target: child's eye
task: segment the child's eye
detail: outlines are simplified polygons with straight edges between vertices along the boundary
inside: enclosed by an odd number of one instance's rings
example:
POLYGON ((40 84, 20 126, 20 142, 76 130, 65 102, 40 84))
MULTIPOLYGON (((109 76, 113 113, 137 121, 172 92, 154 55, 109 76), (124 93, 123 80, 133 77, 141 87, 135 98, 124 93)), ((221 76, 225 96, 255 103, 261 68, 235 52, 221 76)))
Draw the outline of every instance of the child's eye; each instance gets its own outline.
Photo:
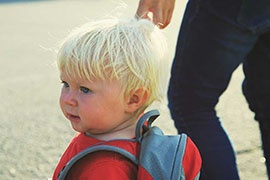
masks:
POLYGON ((69 86, 69 84, 67 82, 63 81, 62 80, 63 87, 68 88, 69 86))
POLYGON ((84 93, 89 93, 90 91, 90 89, 85 87, 80 87, 80 90, 84 93))

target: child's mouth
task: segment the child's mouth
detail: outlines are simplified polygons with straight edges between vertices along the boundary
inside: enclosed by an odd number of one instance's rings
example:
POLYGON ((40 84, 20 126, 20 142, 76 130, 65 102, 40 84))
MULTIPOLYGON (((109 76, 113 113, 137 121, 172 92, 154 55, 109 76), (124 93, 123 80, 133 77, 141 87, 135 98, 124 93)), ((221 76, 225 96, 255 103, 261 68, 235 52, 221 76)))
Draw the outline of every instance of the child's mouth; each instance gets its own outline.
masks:
POLYGON ((80 117, 78 116, 77 116, 67 113, 67 117, 70 121, 75 122, 76 122, 80 121, 80 117))

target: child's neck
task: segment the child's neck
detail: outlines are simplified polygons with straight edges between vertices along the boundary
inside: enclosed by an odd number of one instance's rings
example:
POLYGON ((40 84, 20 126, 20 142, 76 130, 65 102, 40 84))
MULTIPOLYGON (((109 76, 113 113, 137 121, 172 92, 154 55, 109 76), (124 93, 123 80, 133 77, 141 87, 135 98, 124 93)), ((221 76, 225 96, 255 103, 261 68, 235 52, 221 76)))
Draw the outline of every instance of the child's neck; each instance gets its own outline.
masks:
POLYGON ((135 135, 136 123, 132 125, 123 129, 106 133, 102 134, 92 134, 88 132, 85 133, 86 136, 92 137, 100 140, 107 141, 117 139, 131 139, 135 137, 135 135))

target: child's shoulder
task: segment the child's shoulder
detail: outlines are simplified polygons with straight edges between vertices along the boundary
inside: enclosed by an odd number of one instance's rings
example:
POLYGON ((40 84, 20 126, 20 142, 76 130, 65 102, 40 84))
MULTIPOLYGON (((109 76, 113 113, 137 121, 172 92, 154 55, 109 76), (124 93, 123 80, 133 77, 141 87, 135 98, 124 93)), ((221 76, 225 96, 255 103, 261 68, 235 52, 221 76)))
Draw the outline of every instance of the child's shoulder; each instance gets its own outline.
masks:
MULTIPOLYGON (((132 162, 127 160, 127 158, 120 154, 115 152, 107 151, 98 151, 93 153, 92 153, 79 160, 78 163, 74 164, 74 165, 69 172, 68 178, 69 177, 75 177, 81 179, 96 179, 97 177, 100 179, 112 179, 116 178, 117 179, 121 178, 126 179, 131 179, 134 177, 136 180, 137 172, 137 165, 133 164, 132 162)), ((129 142, 125 142, 129 144, 134 144, 133 148, 128 149, 130 150, 136 152, 136 143, 129 142)), ((118 144, 119 146, 119 143, 115 143, 118 144)))

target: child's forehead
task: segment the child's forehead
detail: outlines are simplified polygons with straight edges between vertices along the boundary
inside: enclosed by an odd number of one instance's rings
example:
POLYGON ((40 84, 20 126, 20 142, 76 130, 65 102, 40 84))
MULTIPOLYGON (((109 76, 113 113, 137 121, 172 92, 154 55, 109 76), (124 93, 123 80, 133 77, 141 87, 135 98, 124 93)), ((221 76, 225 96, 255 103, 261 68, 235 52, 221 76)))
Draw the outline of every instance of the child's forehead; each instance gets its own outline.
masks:
POLYGON ((96 80, 93 78, 90 79, 90 78, 83 77, 80 75, 76 73, 68 73, 67 71, 63 70, 61 70, 60 73, 60 77, 62 80, 71 81, 75 81, 80 83, 85 82, 91 82, 96 80))
POLYGON ((92 77, 90 78, 82 77, 79 75, 73 73, 73 74, 68 73, 65 71, 61 71, 60 74, 60 79, 64 81, 73 82, 78 84, 95 83, 107 83, 112 82, 116 83, 119 81, 114 79, 110 79, 104 78, 106 79, 92 77))

